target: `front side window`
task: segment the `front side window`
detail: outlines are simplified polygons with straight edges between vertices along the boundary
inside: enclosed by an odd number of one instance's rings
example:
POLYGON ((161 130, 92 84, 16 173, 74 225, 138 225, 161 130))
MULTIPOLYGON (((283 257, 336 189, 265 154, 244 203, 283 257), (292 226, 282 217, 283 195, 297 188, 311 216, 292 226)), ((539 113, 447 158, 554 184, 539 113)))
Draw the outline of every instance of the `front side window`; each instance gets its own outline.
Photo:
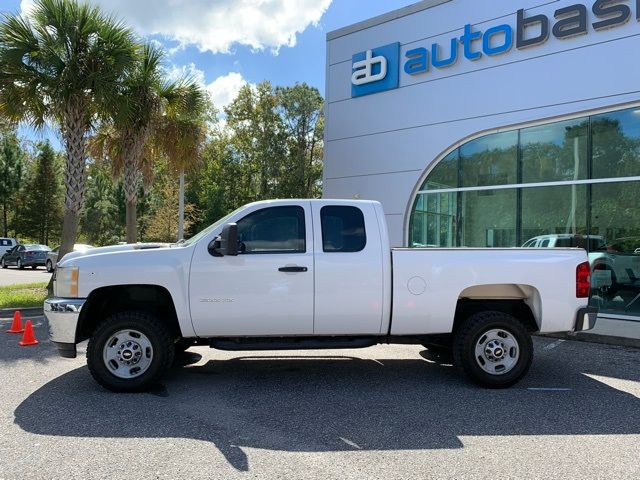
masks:
POLYGON ((272 207, 252 212, 237 222, 238 228, 238 236, 241 254, 305 253, 306 249, 305 220, 304 208, 297 206, 283 206, 281 207, 272 207))
POLYGON ((361 209, 351 206, 325 206, 320 210, 322 232, 323 248, 323 252, 358 252, 363 250, 366 244, 366 236, 364 218, 361 209))

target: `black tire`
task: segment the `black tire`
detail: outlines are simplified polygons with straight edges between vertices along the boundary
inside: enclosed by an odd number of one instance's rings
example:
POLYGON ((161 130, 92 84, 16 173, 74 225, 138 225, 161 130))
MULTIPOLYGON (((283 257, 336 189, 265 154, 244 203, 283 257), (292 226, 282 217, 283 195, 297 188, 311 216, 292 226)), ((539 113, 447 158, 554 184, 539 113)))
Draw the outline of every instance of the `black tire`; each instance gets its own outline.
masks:
POLYGON ((54 269, 53 270, 53 266, 51 260, 47 260, 46 263, 46 268, 47 272, 52 273, 54 269))
POLYGON ((147 390, 155 385, 173 363, 175 351, 173 338, 168 327, 161 321, 146 312, 129 311, 115 314, 108 318, 100 324, 90 339, 87 348, 87 362, 90 373, 98 383, 109 390, 116 392, 138 392, 147 390), (145 372, 134 378, 121 378, 113 374, 105 364, 103 357, 103 350, 110 337, 119 330, 134 329, 144 334, 150 341, 153 351, 153 356, 150 364, 145 372))
POLYGON ((506 388, 513 385, 523 378, 529 369, 533 358, 533 346, 531 337, 521 322, 513 316, 502 312, 494 311, 488 311, 473 314, 461 325, 455 335, 453 345, 453 354, 454 364, 474 382, 479 385, 490 388, 506 388), (484 370, 476 358, 475 347, 485 333, 496 329, 505 331, 513 337, 517 343, 519 355, 515 364, 507 373, 497 374, 491 374, 484 370))
POLYGON ((8 265, 6 263, 4 258, 3 257, 0 261, 0 265, 2 269, 4 269, 8 268, 8 265))
POLYGON ((18 257, 16 265, 18 269, 24 269, 24 265, 22 264, 22 260, 19 258, 18 257))

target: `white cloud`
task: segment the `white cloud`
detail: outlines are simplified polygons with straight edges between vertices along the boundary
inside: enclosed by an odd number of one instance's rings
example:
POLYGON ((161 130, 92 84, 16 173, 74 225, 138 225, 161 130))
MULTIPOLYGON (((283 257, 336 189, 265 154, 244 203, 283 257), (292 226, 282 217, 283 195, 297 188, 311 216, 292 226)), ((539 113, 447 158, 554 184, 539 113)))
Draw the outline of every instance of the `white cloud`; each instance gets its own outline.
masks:
POLYGON ((217 78, 212 82, 206 86, 206 88, 210 95, 216 108, 221 109, 233 101, 242 87, 247 83, 240 73, 235 72, 231 72, 228 74, 217 78))
POLYGON ((191 64, 179 66, 177 65, 172 65, 167 71, 167 76, 169 80, 174 81, 186 77, 190 78, 205 86, 205 76, 203 71, 197 68, 194 63, 189 63, 191 64))
MULTIPOLYGON (((296 35, 302 32, 310 25, 316 25, 333 0, 134 0, 89 0, 126 21, 141 34, 159 34, 177 41, 182 45, 195 45, 201 50, 216 53, 228 53, 234 44, 245 45, 257 50, 271 49, 275 54, 281 46, 294 46, 296 42, 296 35)), ((32 4, 34 0, 21 0, 21 7, 24 12, 32 4)))
POLYGON ((203 86, 210 96, 216 108, 222 113, 222 109, 234 100, 241 88, 246 84, 252 85, 244 79, 240 73, 236 72, 230 72, 225 75, 217 77, 213 82, 207 84, 205 80, 205 76, 204 72, 196 67, 194 63, 181 66, 173 65, 167 71, 168 79, 175 80, 186 77, 192 78, 203 86))

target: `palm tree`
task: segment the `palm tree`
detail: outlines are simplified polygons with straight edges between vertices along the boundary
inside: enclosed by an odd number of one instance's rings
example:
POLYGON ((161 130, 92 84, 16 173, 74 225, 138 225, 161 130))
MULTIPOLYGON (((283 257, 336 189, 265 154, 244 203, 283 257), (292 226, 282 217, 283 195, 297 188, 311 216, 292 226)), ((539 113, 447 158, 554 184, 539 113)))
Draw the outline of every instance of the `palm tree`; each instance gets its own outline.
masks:
MULTIPOLYGON (((118 96, 118 102, 121 106, 117 108, 109 122, 102 126, 90 142, 90 150, 93 157, 110 163, 114 177, 123 174, 126 205, 126 239, 129 244, 137 241, 137 195, 141 180, 147 179, 147 185, 151 178, 153 160, 161 155, 165 155, 176 171, 183 172, 198 161, 205 132, 204 113, 207 108, 206 97, 198 84, 188 78, 169 83, 163 79, 161 68, 162 52, 150 45, 143 45, 139 62, 127 75, 123 82, 123 87, 118 96)), ((181 178, 180 218, 184 218, 184 174, 181 178)))
POLYGON ((138 189, 142 179, 151 177, 152 142, 157 127, 162 118, 167 96, 172 94, 175 85, 164 82, 160 66, 163 52, 150 44, 140 46, 140 56, 135 66, 126 75, 116 99, 118 106, 113 112, 109 121, 103 125, 90 142, 90 152, 93 157, 110 163, 114 176, 124 175, 124 183, 126 214, 126 242, 131 243, 137 242, 137 203, 138 189))
POLYGON ((184 173, 197 164, 201 157, 202 149, 206 135, 206 128, 208 116, 212 108, 208 96, 198 83, 190 79, 185 79, 178 83, 168 97, 167 107, 158 131, 158 141, 168 160, 173 169, 179 174, 180 187, 179 193, 178 241, 184 237, 184 173))
POLYGON ((132 34, 122 23, 103 13, 97 8, 71 0, 37 0, 34 7, 27 16, 6 15, 0 26, 0 113, 13 121, 27 122, 40 129, 48 122, 56 124, 60 131, 66 154, 65 191, 65 204, 60 257, 71 250, 77 236, 78 224, 85 189, 88 136, 103 114, 113 109, 119 82, 124 72, 131 67, 135 58, 135 42, 132 34))

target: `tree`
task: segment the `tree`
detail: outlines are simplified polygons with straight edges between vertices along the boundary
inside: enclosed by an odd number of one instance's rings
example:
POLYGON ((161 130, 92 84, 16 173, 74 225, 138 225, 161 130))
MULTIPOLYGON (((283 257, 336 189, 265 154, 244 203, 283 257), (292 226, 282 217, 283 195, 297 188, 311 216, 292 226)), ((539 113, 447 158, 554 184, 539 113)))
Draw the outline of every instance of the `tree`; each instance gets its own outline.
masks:
POLYGON ((227 117, 227 126, 232 132, 230 139, 234 155, 243 164, 244 174, 242 180, 242 186, 246 191, 250 200, 256 200, 277 197, 280 176, 283 172, 282 160, 286 157, 286 136, 284 123, 277 111, 278 99, 274 92, 270 83, 265 81, 254 87, 246 85, 241 88, 236 98, 225 110, 227 117))
POLYGON ((176 171, 180 172, 181 192, 179 203, 180 218, 184 218, 184 171, 198 162, 200 155, 200 147, 205 135, 204 115, 208 107, 204 93, 196 83, 187 79, 181 79, 175 82, 168 82, 163 79, 160 64, 162 57, 161 51, 150 45, 144 45, 138 62, 133 70, 127 74, 117 100, 120 105, 114 112, 109 123, 104 125, 90 143, 92 156, 109 162, 116 177, 123 174, 123 183, 126 205, 126 239, 130 244, 137 241, 137 207, 138 191, 142 182, 149 186, 153 170, 153 162, 163 155, 169 159, 176 171))
MULTIPOLYGON (((179 239, 178 230, 178 216, 175 209, 179 194, 179 188, 168 178, 159 186, 160 194, 159 203, 158 207, 152 215, 147 230, 147 235, 150 240, 164 242, 174 242, 179 239)), ((198 212, 194 204, 187 203, 184 208, 185 215, 184 222, 184 228, 189 228, 193 222, 197 220, 198 212)))
POLYGON ((3 129, 0 132, 0 198, 2 202, 3 236, 8 237, 8 210, 14 207, 14 199, 19 189, 23 174, 23 160, 24 154, 21 148, 17 137, 14 132, 8 129, 3 129))
POLYGON ((63 214, 62 209, 63 207, 61 173, 62 164, 48 141, 39 145, 39 152, 33 164, 27 180, 24 184, 21 194, 21 206, 18 212, 16 222, 22 234, 37 240, 41 244, 49 244, 51 238, 59 235, 61 222, 63 214))
POLYGON ((132 33, 119 22, 101 12, 98 8, 72 0, 37 0, 32 10, 25 16, 7 15, 0 26, 0 112, 10 120, 27 122, 38 128, 48 121, 58 124, 66 153, 64 214, 60 257, 72 250, 77 236, 79 218, 85 192, 87 149, 87 138, 97 119, 114 108, 114 101, 121 77, 131 66, 135 58, 135 45, 132 33))
POLYGON ((225 111, 227 119, 225 128, 214 130, 208 140, 203 155, 203 168, 191 177, 192 187, 188 194, 192 202, 198 205, 202 212, 201 223, 194 225, 195 229, 204 227, 245 203, 271 198, 318 197, 321 193, 322 160, 323 150, 323 99, 316 89, 303 84, 292 87, 272 87, 267 81, 255 86, 245 85, 225 111))
POLYGON ((81 230, 86 237, 88 243, 99 246, 117 243, 121 239, 122 231, 119 217, 118 200, 115 187, 108 173, 95 164, 89 167, 85 205, 81 219, 81 230))
POLYGON ((179 174, 178 215, 178 239, 182 239, 184 235, 186 210, 184 202, 185 182, 185 172, 199 163, 206 135, 207 121, 212 110, 211 104, 205 92, 198 83, 190 79, 184 79, 168 91, 165 95, 167 102, 163 117, 156 131, 158 143, 173 170, 179 174))
POLYGON ((162 121, 163 105, 167 97, 172 96, 177 85, 173 83, 165 83, 162 78, 160 67, 162 52, 150 44, 146 44, 140 47, 140 57, 133 68, 124 77, 121 88, 116 99, 119 106, 113 110, 110 119, 90 142, 90 149, 92 156, 109 161, 115 177, 123 175, 126 210, 126 241, 134 244, 137 240, 137 201, 138 191, 142 180, 150 177, 150 172, 153 148, 150 141, 158 124, 162 121))
POLYGON ((318 90, 304 83, 289 87, 277 87, 276 92, 280 114, 286 127, 287 139, 287 167, 283 173, 282 179, 281 196, 293 198, 311 198, 320 196, 322 169, 324 123, 323 111, 324 101, 318 90))

